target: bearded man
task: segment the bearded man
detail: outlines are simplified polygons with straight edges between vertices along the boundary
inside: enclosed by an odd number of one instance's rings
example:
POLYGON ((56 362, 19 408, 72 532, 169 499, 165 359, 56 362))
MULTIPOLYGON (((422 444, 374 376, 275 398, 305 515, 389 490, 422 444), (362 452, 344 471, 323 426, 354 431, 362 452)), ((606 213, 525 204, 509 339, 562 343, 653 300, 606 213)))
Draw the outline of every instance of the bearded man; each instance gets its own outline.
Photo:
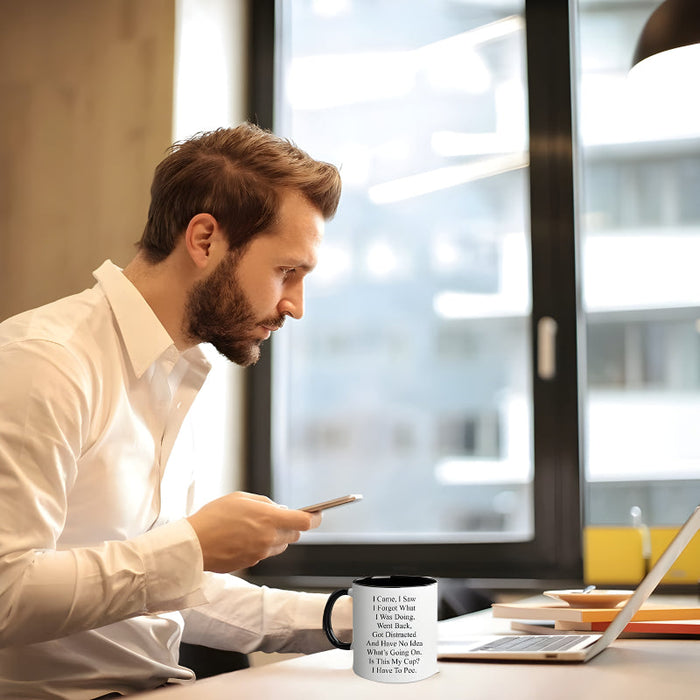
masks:
MULTIPOLYGON (((192 681, 194 673, 177 662, 180 641, 246 652, 254 650, 312 652, 330 647, 321 628, 326 596, 256 587, 230 574, 280 552, 320 521, 320 516, 283 507, 262 496, 239 492, 226 495, 192 513, 193 468, 168 462, 181 425, 210 368, 198 344, 209 343, 231 361, 246 367, 258 360, 261 344, 289 318, 302 318, 305 276, 315 268, 325 221, 334 215, 342 188, 336 167, 315 160, 289 142, 249 124, 202 134, 174 146, 154 172, 148 218, 135 258, 122 270, 108 260, 95 271, 96 286, 0 323, 0 666, 0 697, 91 699, 106 695, 124 695, 169 683, 192 681)), ((338 624, 348 629, 351 614, 345 609, 338 624)))

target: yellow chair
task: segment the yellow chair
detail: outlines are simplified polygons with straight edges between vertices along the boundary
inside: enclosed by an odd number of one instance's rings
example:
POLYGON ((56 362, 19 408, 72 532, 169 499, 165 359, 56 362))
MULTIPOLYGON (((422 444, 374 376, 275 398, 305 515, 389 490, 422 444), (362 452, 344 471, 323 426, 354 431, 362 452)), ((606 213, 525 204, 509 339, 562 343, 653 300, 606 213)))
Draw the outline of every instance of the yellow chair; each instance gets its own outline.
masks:
MULTIPOLYGON (((700 579, 700 537, 696 535, 681 554, 663 579, 661 584, 697 584, 700 579)), ((655 563, 677 532, 679 528, 667 527, 651 528, 651 564, 655 563)))
POLYGON ((644 545, 644 534, 641 529, 629 527, 615 527, 587 526, 583 532, 584 579, 587 584, 604 585, 637 584, 645 576, 644 545))
MULTIPOLYGON (((584 551, 584 579, 586 583, 595 585, 638 584, 645 575, 647 567, 653 565, 678 531, 677 527, 654 527, 649 529, 648 534, 641 528, 589 526, 584 529, 583 547, 584 551), (650 537, 646 547, 649 551, 649 562, 644 562, 645 536, 650 537)), ((661 584, 697 584, 700 580, 700 533, 694 537, 663 579, 661 584)))

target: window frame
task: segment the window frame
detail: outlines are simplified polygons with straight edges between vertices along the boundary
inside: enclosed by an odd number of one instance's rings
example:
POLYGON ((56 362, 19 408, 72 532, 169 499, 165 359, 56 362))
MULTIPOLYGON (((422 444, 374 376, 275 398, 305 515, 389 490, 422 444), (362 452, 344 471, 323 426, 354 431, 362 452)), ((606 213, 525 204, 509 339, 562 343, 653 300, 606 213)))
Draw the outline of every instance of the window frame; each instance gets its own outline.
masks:
MULTIPOLYGON (((423 574, 493 582, 507 580, 511 586, 534 581, 580 581, 583 575, 582 536, 581 416, 579 386, 585 386, 578 361, 584 329, 581 311, 574 200, 572 32, 569 3, 552 3, 547 0, 525 0, 525 9, 530 159, 529 175, 530 227, 532 259, 532 312, 530 320, 532 371, 534 446, 534 539, 526 542, 408 544, 295 544, 281 556, 265 560, 248 572, 257 582, 275 585, 329 581, 373 573, 423 574), (549 380, 537 376, 537 322, 546 316, 556 320, 556 375, 549 380)), ((264 346, 259 363, 245 374, 245 488, 256 493, 272 494, 271 413, 272 363, 271 340, 264 346)), ((274 128, 276 37, 278 26, 274 0, 252 0, 249 5, 249 64, 248 119, 266 128, 274 128)))

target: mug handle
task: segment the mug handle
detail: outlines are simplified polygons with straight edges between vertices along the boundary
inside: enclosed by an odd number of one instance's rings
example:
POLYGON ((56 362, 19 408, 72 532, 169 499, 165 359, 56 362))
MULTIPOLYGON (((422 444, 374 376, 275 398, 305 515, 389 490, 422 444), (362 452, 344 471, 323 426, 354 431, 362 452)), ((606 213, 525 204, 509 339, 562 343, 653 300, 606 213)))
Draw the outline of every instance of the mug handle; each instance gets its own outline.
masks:
POLYGON ((349 595, 349 588, 334 591, 329 597, 324 608, 323 619, 323 628, 329 641, 335 646, 341 649, 347 650, 351 650, 351 644, 339 640, 336 636, 331 625, 331 617, 333 606, 338 599, 344 595, 349 595))

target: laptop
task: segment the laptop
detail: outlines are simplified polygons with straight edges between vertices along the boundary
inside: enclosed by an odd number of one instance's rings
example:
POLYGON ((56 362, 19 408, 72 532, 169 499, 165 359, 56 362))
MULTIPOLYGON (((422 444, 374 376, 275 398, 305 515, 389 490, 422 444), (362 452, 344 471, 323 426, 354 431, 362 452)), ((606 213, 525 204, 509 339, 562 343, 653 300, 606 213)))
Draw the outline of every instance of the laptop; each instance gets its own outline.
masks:
POLYGON ((646 601, 681 553, 700 528, 700 506, 697 506, 691 515, 625 604, 602 634, 577 633, 549 635, 494 635, 471 636, 467 638, 441 641, 438 646, 438 658, 445 660, 494 660, 560 662, 587 662, 609 646, 619 636, 636 613, 646 601))

